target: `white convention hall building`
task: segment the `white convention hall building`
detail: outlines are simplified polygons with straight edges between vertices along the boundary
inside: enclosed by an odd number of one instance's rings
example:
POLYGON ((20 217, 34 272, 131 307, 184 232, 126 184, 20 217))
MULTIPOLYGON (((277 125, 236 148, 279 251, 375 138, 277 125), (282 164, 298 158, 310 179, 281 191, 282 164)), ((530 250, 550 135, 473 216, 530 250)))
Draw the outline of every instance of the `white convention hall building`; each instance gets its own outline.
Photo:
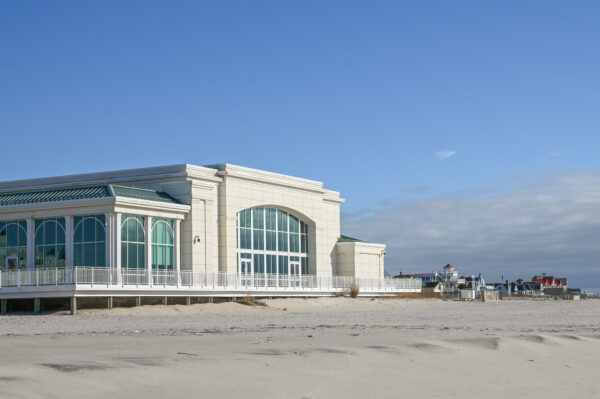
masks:
POLYGON ((39 298, 59 297, 72 298, 72 307, 77 297, 151 296, 174 297, 257 296, 302 296, 331 295, 357 284, 362 295, 378 295, 420 291, 420 281, 411 279, 392 280, 384 277, 385 245, 365 242, 340 235, 340 206, 343 201, 338 193, 324 188, 321 182, 227 164, 202 166, 178 165, 14 181, 0 183, 0 296, 5 313, 8 299, 33 298, 39 309, 39 298))

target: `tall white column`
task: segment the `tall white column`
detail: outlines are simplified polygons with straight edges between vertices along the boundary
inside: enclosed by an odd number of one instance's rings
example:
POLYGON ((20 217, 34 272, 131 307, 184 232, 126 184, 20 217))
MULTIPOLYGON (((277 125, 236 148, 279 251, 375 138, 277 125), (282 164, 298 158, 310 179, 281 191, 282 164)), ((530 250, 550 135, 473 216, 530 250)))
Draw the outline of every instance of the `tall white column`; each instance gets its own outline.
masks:
POLYGON ((112 237, 111 241, 114 242, 114 249, 112 252, 112 267, 116 270, 117 284, 122 286, 121 253, 121 213, 113 213, 112 216, 112 221, 111 225, 113 226, 111 229, 112 237))
POLYGON ((27 270, 33 270, 35 267, 35 226, 34 219, 30 218, 26 220, 27 226, 27 270))
POLYGON ((73 216, 65 216, 65 249, 66 251, 65 258, 66 268, 73 268, 73 255, 74 251, 73 242, 73 216))
POLYGON ((151 221, 151 217, 146 216, 144 220, 145 220, 145 263, 148 279, 148 284, 153 285, 152 268, 152 238, 151 221))
POLYGON ((110 268, 112 267, 112 259, 111 255, 113 246, 112 237, 112 231, 113 227, 112 214, 107 213, 104 215, 105 219, 105 226, 104 224, 105 232, 105 264, 100 266, 104 266, 110 268))
POLYGON ((175 220, 174 243, 174 249, 173 253, 174 259, 174 267, 176 272, 177 280, 177 286, 179 287, 181 284, 181 262, 180 239, 180 232, 181 220, 177 219, 175 220))

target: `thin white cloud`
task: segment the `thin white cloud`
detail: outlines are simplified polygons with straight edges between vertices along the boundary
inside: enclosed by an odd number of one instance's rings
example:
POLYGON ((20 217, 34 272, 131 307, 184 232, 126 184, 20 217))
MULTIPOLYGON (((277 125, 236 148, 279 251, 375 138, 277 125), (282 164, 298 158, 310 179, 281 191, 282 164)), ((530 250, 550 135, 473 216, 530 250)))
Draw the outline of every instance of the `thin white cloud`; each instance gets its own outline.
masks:
POLYGON ((600 287, 600 212, 600 172, 591 174, 572 174, 536 185, 528 184, 508 193, 476 198, 438 197, 377 209, 369 215, 354 217, 343 214, 342 225, 343 233, 365 240, 387 244, 386 268, 390 273, 405 272, 425 272, 435 270, 448 263, 456 264, 463 273, 482 273, 492 279, 498 279, 502 274, 507 278, 529 278, 536 273, 545 272, 570 278, 570 285, 600 287))
POLYGON ((566 151, 555 151, 550 153, 546 155, 551 158, 556 157, 558 157, 566 155, 570 152, 566 151))
POLYGON ((447 149, 443 149, 443 150, 436 151, 434 154, 436 157, 443 160, 443 159, 447 159, 455 155, 456 153, 456 151, 447 149))

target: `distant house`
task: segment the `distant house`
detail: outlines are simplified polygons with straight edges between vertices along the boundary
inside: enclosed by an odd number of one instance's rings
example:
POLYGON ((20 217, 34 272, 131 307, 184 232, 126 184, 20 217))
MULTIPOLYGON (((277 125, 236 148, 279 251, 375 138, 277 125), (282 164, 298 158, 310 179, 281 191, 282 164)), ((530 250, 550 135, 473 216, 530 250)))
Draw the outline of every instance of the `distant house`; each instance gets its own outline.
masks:
POLYGON ((543 286, 541 284, 533 282, 524 282, 520 284, 516 284, 516 291, 518 295, 522 295, 539 296, 543 294, 544 290, 543 286))
POLYGON ((545 273, 541 273, 543 274, 532 276, 532 282, 540 284, 544 287, 562 287, 567 288, 567 278, 555 278, 554 276, 550 276, 545 273))
POLYGON ((464 279, 458 277, 458 273, 455 268, 450 264, 446 264, 441 271, 436 271, 429 273, 401 274, 393 277, 396 278, 416 278, 421 279, 423 284, 423 288, 425 288, 427 283, 434 282, 438 282, 443 283, 445 291, 455 291, 460 283, 464 283, 464 279))
POLYGON ((439 282, 426 282, 428 283, 424 283, 424 285, 422 289, 422 292, 427 293, 441 293, 445 292, 445 287, 443 283, 439 282))

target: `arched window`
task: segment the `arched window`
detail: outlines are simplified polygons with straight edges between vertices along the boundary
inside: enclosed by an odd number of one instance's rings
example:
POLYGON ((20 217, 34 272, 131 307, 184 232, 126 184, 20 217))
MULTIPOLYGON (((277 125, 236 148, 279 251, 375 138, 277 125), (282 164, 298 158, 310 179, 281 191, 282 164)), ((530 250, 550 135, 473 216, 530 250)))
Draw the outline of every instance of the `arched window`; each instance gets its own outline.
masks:
POLYGON ((82 266, 105 267, 106 248, 105 215, 92 215, 90 216, 78 216, 74 218, 74 231, 73 258, 74 266, 82 266))
POLYGON ((144 217, 131 215, 122 215, 121 240, 121 268, 138 269, 145 269, 145 242, 144 217))
POLYGON ((36 268, 44 268, 65 267, 66 258, 65 253, 65 218, 49 218, 47 219, 39 219, 35 220, 35 264, 36 268))
POLYGON ((246 274, 251 273, 256 274, 303 275, 308 274, 308 225, 297 217, 287 212, 278 209, 267 207, 257 207, 240 211, 237 216, 238 238, 237 242, 238 252, 238 273, 246 274))
POLYGON ((27 265, 27 226, 26 221, 14 221, 12 222, 0 222, 0 270, 9 271, 19 269, 26 269, 27 265))
POLYGON ((153 218, 152 231, 152 265, 153 269, 166 270, 173 270, 173 261, 174 245, 173 220, 158 218, 153 218))

